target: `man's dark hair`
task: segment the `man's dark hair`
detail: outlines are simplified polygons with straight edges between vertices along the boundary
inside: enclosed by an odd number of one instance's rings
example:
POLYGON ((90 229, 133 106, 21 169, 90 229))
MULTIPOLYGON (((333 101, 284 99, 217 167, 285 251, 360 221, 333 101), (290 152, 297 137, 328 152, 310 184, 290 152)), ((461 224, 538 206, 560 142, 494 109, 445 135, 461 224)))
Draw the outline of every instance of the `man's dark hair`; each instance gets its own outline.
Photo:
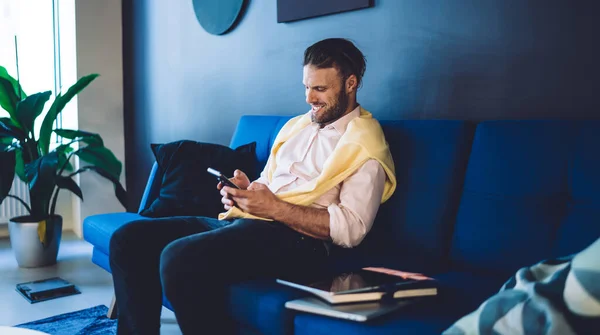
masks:
POLYGON ((364 56, 360 50, 349 40, 341 38, 330 38, 318 42, 307 48, 304 54, 304 66, 308 65, 312 65, 318 68, 335 68, 341 73, 343 82, 353 74, 356 76, 358 83, 357 87, 360 87, 362 83, 362 78, 365 72, 366 66, 366 61, 364 56))

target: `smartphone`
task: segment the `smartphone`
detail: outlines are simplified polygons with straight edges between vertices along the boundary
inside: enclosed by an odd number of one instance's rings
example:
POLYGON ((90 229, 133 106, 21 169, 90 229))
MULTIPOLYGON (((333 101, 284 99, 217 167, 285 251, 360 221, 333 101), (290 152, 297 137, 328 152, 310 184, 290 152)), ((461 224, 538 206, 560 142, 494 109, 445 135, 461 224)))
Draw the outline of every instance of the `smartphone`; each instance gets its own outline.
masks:
POLYGON ((239 187, 229 180, 229 178, 228 178, 221 173, 221 172, 211 168, 208 168, 207 171, 217 177, 218 181, 222 183, 222 184, 233 188, 240 189, 239 187))

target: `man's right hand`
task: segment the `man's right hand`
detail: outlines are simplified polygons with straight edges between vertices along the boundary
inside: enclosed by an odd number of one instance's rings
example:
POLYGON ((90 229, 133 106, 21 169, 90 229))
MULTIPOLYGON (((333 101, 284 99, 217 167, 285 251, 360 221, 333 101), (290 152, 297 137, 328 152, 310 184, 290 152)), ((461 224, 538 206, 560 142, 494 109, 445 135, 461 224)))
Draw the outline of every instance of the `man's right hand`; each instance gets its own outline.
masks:
MULTIPOLYGON (((240 170, 235 169, 233 178, 228 179, 245 191, 249 187, 250 181, 246 174, 240 170)), ((223 196, 222 201, 226 210, 228 210, 234 205, 233 201, 228 193, 223 191, 219 193, 223 196)), ((224 185, 220 182, 216 185, 218 190, 222 190, 224 185)))

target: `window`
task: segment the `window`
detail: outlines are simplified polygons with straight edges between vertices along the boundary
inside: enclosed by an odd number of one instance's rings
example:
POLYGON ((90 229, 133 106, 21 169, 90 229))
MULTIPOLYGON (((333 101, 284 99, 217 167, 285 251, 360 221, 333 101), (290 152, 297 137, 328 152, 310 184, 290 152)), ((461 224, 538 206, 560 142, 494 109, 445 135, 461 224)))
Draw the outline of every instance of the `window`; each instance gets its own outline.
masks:
MULTIPOLYGON (((67 89, 77 80, 76 69, 75 12, 75 0, 0 0, 0 65, 4 66, 12 76, 19 79, 24 91, 28 94, 51 90, 54 96, 63 90, 67 89)), ((76 97, 64 109, 57 121, 57 127, 77 129, 77 111, 76 97)), ((51 106, 52 100, 46 104, 46 111, 51 106)), ((36 125, 38 132, 41 125, 39 121, 36 125)))

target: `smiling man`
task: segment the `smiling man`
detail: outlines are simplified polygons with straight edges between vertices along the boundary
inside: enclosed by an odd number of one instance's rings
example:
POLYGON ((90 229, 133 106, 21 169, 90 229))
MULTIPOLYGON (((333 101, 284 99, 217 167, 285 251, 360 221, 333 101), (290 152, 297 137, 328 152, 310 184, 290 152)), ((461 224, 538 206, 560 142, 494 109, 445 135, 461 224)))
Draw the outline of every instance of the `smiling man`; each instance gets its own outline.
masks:
POLYGON ((226 212, 217 219, 198 217, 151 219, 131 222, 114 232, 110 245, 110 259, 119 311, 118 334, 159 334, 160 314, 163 292, 171 304, 183 334, 208 334, 210 329, 219 329, 220 335, 234 331, 227 310, 227 289, 229 285, 247 280, 263 278, 287 277, 323 270, 332 248, 358 246, 371 228, 379 206, 393 194, 396 184, 394 164, 380 125, 357 101, 357 91, 361 84, 366 65, 363 54, 348 40, 335 38, 321 41, 309 47, 304 54, 303 81, 307 102, 311 107, 310 111, 292 119, 283 127, 274 142, 270 157, 259 179, 251 182, 243 171, 236 170, 231 180, 241 189, 218 186, 226 212), (145 239, 143 245, 133 242, 141 238, 145 239))

